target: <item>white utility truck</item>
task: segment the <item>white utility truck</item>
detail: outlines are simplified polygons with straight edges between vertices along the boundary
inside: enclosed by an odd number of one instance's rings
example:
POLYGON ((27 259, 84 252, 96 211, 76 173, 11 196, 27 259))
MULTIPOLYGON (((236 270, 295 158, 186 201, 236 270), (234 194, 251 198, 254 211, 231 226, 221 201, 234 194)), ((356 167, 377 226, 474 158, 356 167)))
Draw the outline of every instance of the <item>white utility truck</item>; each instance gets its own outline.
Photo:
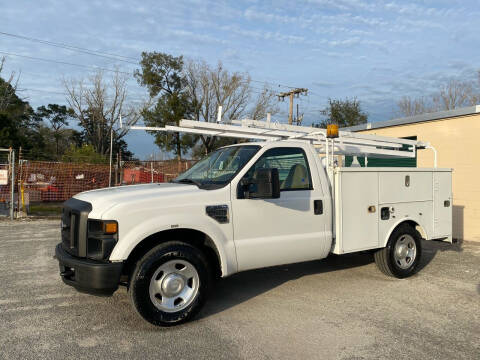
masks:
POLYGON ((343 254, 374 249, 374 258, 380 270, 387 275, 402 278, 412 275, 418 268, 422 252, 422 239, 452 241, 452 212, 451 169, 436 169, 436 152, 434 168, 340 167, 345 156, 386 157, 415 157, 418 149, 433 148, 426 142, 344 132, 332 127, 328 130, 241 119, 227 123, 210 123, 182 120, 179 125, 162 128, 138 128, 245 139, 249 142, 221 148, 211 153, 170 183, 125 186, 82 192, 65 202, 62 217, 61 243, 55 248, 63 281, 81 291, 110 295, 121 285, 126 285, 134 307, 143 318, 156 325, 174 325, 191 319, 204 304, 215 277, 224 277, 246 270, 325 258, 330 254, 343 254))

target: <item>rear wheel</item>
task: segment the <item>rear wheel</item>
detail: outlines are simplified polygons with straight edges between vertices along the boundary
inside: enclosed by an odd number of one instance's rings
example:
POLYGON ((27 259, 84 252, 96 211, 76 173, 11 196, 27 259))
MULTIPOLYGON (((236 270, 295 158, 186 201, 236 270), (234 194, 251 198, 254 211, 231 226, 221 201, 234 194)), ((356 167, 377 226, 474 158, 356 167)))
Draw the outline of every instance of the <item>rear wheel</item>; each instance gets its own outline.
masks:
POLYGON ((374 255, 375 261, 379 269, 386 275, 401 278, 405 278, 411 276, 417 271, 421 258, 421 236, 413 227, 407 224, 402 224, 394 230, 390 237, 386 247, 378 250, 374 255))
POLYGON ((165 326, 180 324, 192 318, 199 312, 205 301, 212 282, 210 272, 206 258, 200 250, 188 244, 180 242, 169 242, 159 245, 151 250, 138 262, 130 280, 129 292, 133 304, 138 313, 145 319, 154 325, 165 326))

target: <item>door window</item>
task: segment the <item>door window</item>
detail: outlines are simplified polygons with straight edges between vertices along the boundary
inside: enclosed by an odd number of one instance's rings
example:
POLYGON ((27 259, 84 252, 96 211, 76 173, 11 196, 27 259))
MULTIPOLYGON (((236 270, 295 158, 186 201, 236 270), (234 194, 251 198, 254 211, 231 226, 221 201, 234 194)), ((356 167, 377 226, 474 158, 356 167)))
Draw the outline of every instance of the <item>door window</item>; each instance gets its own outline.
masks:
POLYGON ((277 168, 279 173, 280 187, 280 191, 297 190, 308 190, 312 189, 310 172, 305 153, 301 148, 289 148, 275 148, 267 150, 256 162, 249 170, 244 177, 248 179, 253 177, 254 171, 259 168, 277 168))

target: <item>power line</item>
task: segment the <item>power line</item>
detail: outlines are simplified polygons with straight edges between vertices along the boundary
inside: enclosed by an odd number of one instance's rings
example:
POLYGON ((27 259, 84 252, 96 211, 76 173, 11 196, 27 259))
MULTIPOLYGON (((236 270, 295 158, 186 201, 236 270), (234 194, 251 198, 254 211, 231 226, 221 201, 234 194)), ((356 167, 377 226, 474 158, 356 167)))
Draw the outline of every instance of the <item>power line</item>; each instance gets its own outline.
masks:
POLYGON ((138 59, 133 57, 126 56, 98 51, 84 48, 64 43, 59 43, 30 37, 8 33, 0 31, 0 35, 2 35, 16 38, 51 46, 79 52, 87 54, 116 60, 136 65, 138 65, 138 59), (134 62, 130 60, 136 60, 134 62))
POLYGON ((48 59, 37 57, 29 56, 21 54, 12 53, 1 51, 0 50, 0 54, 3 54, 8 56, 12 56, 24 58, 28 59, 54 63, 65 65, 74 66, 91 69, 95 70, 99 70, 112 72, 117 73, 128 75, 132 75, 132 73, 130 73, 118 70, 111 69, 100 67, 80 64, 61 61, 54 60, 52 59, 48 59))
MULTIPOLYGON (((0 53, 8 56, 12 56, 24 58, 28 59, 33 60, 48 62, 65 65, 80 67, 89 69, 106 71, 111 72, 123 74, 130 76, 134 74, 123 71, 106 68, 96 66, 86 65, 55 60, 51 59, 47 59, 38 57, 29 56, 21 54, 12 53, 0 51, 0 53)), ((251 91, 259 94, 263 93, 263 89, 258 88, 251 86, 250 87, 257 91, 251 91)))
POLYGON ((27 91, 32 91, 41 92, 50 93, 54 94, 67 95, 67 94, 63 92, 59 92, 50 90, 38 89, 26 88, 23 88, 16 90, 20 92, 27 91))
MULTIPOLYGON (((124 71, 95 66, 87 65, 56 60, 37 57, 26 55, 0 51, 0 53, 8 56, 12 56, 24 58, 31 60, 41 61, 59 64, 64 65, 73 66, 95 70, 99 70, 123 74, 131 76, 133 74, 124 71)), ((16 35, 2 32, 0 34, 26 39, 43 43, 48 44, 49 42, 43 40, 31 38, 24 37, 20 35, 16 35)), ((262 94, 265 90, 269 91, 273 91, 273 89, 255 87, 250 85, 251 90, 253 93, 262 94)), ((272 86, 272 83, 256 80, 250 79, 250 81, 263 84, 272 86)), ((70 46, 69 50, 78 51, 77 49, 83 49, 74 46, 70 46)), ((283 86, 289 88, 294 88, 289 86, 285 85, 278 84, 278 86, 283 86)), ((40 91, 42 90, 36 89, 30 89, 33 91, 40 91)), ((88 54, 95 55, 91 50, 88 54)), ((121 56, 119 55, 113 55, 116 56, 121 56)))
MULTIPOLYGON (((45 93, 50 94, 54 94, 66 96, 68 97, 70 95, 67 93, 58 91, 41 89, 29 88, 22 88, 17 90, 17 91, 22 92, 31 91, 45 93)), ((144 102, 148 99, 142 98, 141 95, 137 98, 134 93, 133 95, 128 95, 129 101, 130 102, 144 102)), ((252 92, 256 94, 261 94, 261 93, 253 91, 252 92)))
POLYGON ((268 81, 264 81, 256 80, 251 79, 252 82, 262 83, 263 84, 267 84, 271 86, 273 85, 279 87, 283 87, 291 89, 295 89, 298 87, 287 86, 289 85, 283 85, 279 83, 273 83, 268 81))
MULTIPOLYGON (((48 93, 69 96, 69 94, 67 93, 58 91, 41 89, 29 88, 21 88, 16 91, 22 92, 29 91, 48 93)), ((136 97, 134 93, 134 95, 127 95, 129 102, 141 102, 146 100, 147 99, 140 97, 142 96, 136 97)))
MULTIPOLYGON (((116 60, 135 65, 139 65, 139 59, 135 57, 126 56, 122 55, 99 51, 68 44, 50 41, 21 35, 4 32, 0 31, 0 35, 16 38, 28 41, 35 42, 45 45, 61 48, 86 54, 116 60)), ((270 81, 264 81, 251 79, 252 82, 263 84, 267 84, 273 87, 283 87, 293 89, 298 88, 296 87, 282 84, 270 81)))

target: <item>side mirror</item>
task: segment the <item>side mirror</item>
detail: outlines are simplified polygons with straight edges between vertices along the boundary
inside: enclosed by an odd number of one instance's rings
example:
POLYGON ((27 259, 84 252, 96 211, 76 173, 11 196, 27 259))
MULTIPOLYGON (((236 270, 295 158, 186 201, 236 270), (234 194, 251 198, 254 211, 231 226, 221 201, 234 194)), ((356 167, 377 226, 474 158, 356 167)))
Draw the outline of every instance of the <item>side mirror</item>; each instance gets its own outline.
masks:
POLYGON ((254 198, 263 199, 273 199, 280 198, 280 186, 278 168, 269 168, 267 169, 261 168, 255 170, 254 174, 252 179, 248 180, 244 194, 245 198, 249 198, 254 199, 254 198))

